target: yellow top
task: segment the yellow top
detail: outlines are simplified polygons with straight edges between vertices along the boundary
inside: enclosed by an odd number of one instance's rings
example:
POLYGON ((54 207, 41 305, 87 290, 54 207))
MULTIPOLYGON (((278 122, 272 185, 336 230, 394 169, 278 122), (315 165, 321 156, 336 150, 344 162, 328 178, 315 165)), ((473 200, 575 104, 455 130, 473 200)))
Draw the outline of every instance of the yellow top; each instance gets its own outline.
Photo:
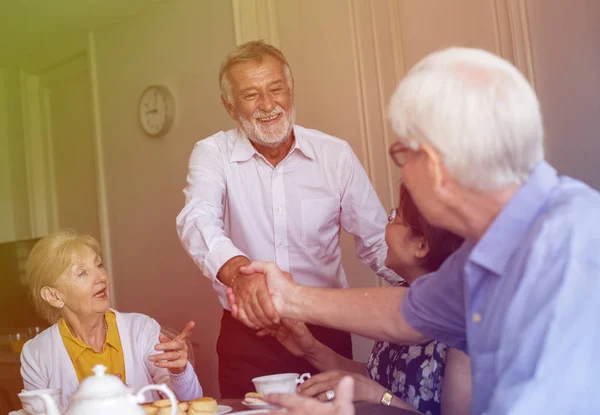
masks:
POLYGON ((107 327, 107 331, 106 340, 101 352, 97 352, 90 346, 73 336, 67 324, 64 319, 60 319, 58 326, 64 344, 70 357, 79 381, 80 382, 87 377, 93 375, 92 369, 96 364, 101 364, 107 367, 106 373, 118 376, 126 383, 126 379, 124 357, 121 343, 116 321, 116 315, 111 311, 106 311, 105 316, 107 327))

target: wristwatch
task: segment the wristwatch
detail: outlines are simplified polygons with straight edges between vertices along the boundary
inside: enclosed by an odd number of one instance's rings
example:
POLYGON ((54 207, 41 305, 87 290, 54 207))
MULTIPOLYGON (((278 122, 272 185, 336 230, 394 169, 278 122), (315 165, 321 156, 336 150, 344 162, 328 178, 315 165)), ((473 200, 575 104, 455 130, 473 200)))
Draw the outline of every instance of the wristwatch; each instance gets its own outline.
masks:
POLYGON ((383 395, 382 400, 381 398, 381 403, 387 406, 390 406, 394 395, 388 390, 386 390, 383 395))

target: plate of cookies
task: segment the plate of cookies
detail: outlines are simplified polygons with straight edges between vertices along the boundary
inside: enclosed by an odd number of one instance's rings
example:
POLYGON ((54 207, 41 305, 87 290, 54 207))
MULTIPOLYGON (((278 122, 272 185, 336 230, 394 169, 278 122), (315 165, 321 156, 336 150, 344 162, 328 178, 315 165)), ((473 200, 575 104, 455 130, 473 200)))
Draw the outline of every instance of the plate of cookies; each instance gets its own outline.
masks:
MULTIPOLYGON (((232 411, 232 407, 225 405, 218 405, 215 399, 208 397, 204 397, 178 403, 177 415, 223 415, 232 411)), ((162 399, 149 403, 141 404, 142 407, 147 415, 171 415, 171 405, 169 399, 162 399)))

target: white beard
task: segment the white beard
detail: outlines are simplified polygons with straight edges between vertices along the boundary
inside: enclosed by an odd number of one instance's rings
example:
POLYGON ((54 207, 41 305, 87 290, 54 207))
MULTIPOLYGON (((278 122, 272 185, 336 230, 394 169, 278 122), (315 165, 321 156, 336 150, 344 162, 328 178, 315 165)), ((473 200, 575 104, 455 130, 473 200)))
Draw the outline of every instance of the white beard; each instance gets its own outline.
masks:
POLYGON ((254 122, 250 122, 244 117, 238 113, 238 120, 242 130, 248 139, 256 144, 272 148, 276 147, 284 141, 291 133, 295 120, 295 104, 288 116, 281 106, 277 105, 269 114, 258 110, 253 113, 254 122), (268 118, 279 114, 283 114, 279 121, 275 125, 269 126, 262 125, 258 118, 268 118))

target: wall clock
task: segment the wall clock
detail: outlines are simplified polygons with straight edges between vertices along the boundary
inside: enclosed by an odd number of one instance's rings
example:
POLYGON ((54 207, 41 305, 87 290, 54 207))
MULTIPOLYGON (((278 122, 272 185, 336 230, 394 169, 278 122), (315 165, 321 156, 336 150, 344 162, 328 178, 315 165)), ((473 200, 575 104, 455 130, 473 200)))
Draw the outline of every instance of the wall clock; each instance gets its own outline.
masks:
POLYGON ((160 137, 166 134, 173 124, 175 109, 174 99, 168 88, 162 85, 151 85, 144 89, 141 95, 139 103, 139 118, 141 127, 146 134, 153 137, 160 137))

